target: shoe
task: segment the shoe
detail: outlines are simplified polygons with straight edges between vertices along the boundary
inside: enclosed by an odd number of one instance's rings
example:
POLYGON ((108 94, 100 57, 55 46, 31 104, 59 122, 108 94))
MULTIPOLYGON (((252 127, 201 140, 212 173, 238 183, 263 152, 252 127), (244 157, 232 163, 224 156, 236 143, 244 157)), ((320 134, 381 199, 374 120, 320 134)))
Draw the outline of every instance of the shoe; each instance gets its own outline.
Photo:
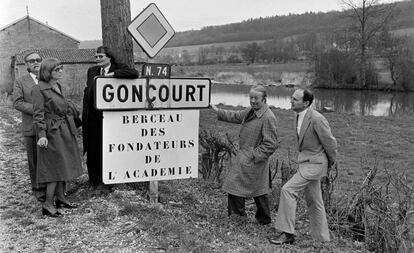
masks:
POLYGON ((267 220, 267 221, 256 219, 256 222, 260 225, 267 225, 271 223, 271 220, 267 220))
POLYGON ((62 215, 60 212, 56 211, 55 213, 51 213, 48 209, 44 208, 42 208, 42 215, 52 217, 58 217, 62 215))
POLYGON ((288 244, 293 244, 295 240, 293 234, 291 234, 283 232, 278 236, 274 238, 271 238, 269 239, 270 243, 277 245, 288 244))
POLYGON ((56 208, 63 208, 61 207, 65 208, 72 209, 79 207, 76 204, 68 203, 61 201, 58 199, 56 199, 56 208))
POLYGON ((40 196, 36 197, 39 202, 45 202, 46 197, 44 196, 40 196))
POLYGON ((109 185, 104 185, 102 184, 94 188, 92 195, 98 196, 101 195, 105 195, 113 192, 114 191, 113 186, 109 185))

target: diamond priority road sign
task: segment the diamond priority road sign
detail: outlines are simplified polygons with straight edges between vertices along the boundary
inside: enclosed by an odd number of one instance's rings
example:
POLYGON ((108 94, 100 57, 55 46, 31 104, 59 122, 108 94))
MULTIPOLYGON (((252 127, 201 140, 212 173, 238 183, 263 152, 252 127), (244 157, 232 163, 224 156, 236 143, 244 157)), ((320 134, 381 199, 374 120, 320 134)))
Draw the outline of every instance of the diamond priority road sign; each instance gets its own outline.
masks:
POLYGON ((128 31, 131 35, 142 48, 150 58, 153 58, 173 36, 175 32, 172 27, 154 3, 151 3, 136 17, 128 27, 128 31))

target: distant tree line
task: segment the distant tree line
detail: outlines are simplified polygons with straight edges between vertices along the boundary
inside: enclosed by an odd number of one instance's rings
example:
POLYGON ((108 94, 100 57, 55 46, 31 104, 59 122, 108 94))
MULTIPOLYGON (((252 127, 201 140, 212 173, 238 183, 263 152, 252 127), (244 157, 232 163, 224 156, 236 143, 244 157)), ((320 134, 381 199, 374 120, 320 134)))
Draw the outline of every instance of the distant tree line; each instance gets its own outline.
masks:
POLYGON ((239 63, 251 64, 258 63, 284 63, 291 60, 306 60, 312 64, 315 75, 315 86, 329 88, 378 89, 402 90, 407 91, 414 90, 414 37, 391 34, 390 29, 397 27, 396 23, 401 23, 410 18, 414 21, 413 15, 407 16, 405 11, 409 10, 414 12, 414 1, 389 4, 380 4, 378 0, 361 0, 357 3, 353 0, 343 0, 342 2, 349 7, 339 19, 337 13, 318 14, 310 13, 299 15, 291 15, 282 17, 251 20, 241 23, 218 27, 210 27, 202 30, 213 30, 218 34, 223 31, 227 34, 238 31, 243 34, 261 33, 261 37, 254 37, 260 39, 265 38, 267 31, 264 27, 271 27, 274 22, 278 23, 278 27, 285 27, 284 33, 290 33, 292 28, 283 25, 283 21, 287 20, 299 22, 294 25, 296 34, 295 36, 273 38, 259 42, 252 42, 230 47, 216 46, 200 46, 197 52, 189 52, 185 50, 179 54, 162 56, 160 61, 185 65, 194 64, 239 63), (379 70, 387 68, 392 82, 389 86, 379 81, 379 70), (316 24, 310 21, 316 16, 327 18, 323 20, 318 20, 317 25, 311 31, 305 32, 301 29, 311 23, 316 24), (325 32, 316 28, 331 25, 335 25, 339 23, 346 24, 325 32), (249 27, 255 32, 247 33, 249 27), (337 19, 333 20, 330 15, 335 15, 337 19), (265 26, 258 26, 259 22, 265 26), (402 10, 402 6, 407 9, 402 10))
POLYGON ((316 79, 318 86, 331 88, 333 87, 337 88, 382 89, 402 90, 407 91, 414 90, 414 46, 413 48, 414 37, 406 36, 395 36, 390 33, 390 28, 393 24, 397 14, 396 9, 396 3, 390 4, 380 4, 378 0, 362 0, 357 2, 353 0, 344 0, 341 1, 349 7, 345 14, 349 21, 349 25, 340 35, 335 41, 334 47, 328 50, 313 53, 316 79), (380 85, 378 79, 378 69, 377 65, 384 62, 388 69, 392 82, 392 86, 380 85))
POLYGON ((243 63, 247 64, 262 63, 277 63, 281 62, 284 63, 290 60, 296 60, 299 52, 297 47, 294 41, 287 41, 279 39, 269 40, 270 41, 245 43, 245 44, 238 46, 235 45, 230 47, 218 46, 200 46, 196 52, 190 53, 187 49, 180 52, 176 51, 168 54, 164 54, 156 58, 157 61, 173 64, 188 65, 192 65, 196 64, 201 65, 224 63, 243 63))
MULTIPOLYGON (((352 21, 347 21, 342 18, 346 13, 334 11, 333 12, 323 13, 307 12, 303 14, 292 14, 280 16, 274 16, 251 19, 236 23, 218 26, 211 26, 205 27, 200 30, 193 30, 177 33, 166 46, 172 47, 227 42, 245 41, 268 40, 293 36, 309 33, 323 33, 340 32, 349 27, 352 21)), ((395 3, 395 20, 390 28, 392 30, 412 27, 414 23, 414 1, 405 1, 395 3)))

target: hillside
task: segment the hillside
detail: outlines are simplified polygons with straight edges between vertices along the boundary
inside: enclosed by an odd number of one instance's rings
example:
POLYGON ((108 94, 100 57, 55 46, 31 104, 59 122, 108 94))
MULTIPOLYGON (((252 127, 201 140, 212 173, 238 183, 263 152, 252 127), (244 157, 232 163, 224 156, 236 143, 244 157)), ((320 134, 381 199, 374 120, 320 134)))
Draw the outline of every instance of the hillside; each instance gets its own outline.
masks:
MULTIPOLYGON (((246 20, 238 23, 229 24, 218 26, 212 26, 206 27, 200 30, 195 30, 176 33, 172 40, 168 43, 167 47, 172 47, 186 45, 194 45, 215 43, 224 42, 247 41, 258 40, 266 40, 280 38, 309 33, 322 33, 340 31, 346 26, 348 26, 349 19, 345 18, 343 12, 338 12, 318 13, 311 12, 302 14, 293 14, 285 16, 278 16, 264 17, 246 20)), ((414 0, 396 3, 395 16, 390 28, 393 30, 397 30, 414 27, 414 0)))
MULTIPOLYGON (((326 13, 320 12, 316 13, 311 12, 302 14, 293 14, 285 16, 278 16, 264 17, 246 20, 241 22, 217 26, 210 26, 197 30, 193 30, 181 32, 177 32, 165 48, 195 45, 201 45, 232 42, 247 42, 289 37, 304 34, 330 32, 341 31, 344 27, 349 25, 349 20, 345 18, 343 12, 330 12, 326 13)), ((409 1, 399 2, 396 5, 395 17, 391 25, 390 29, 396 31, 395 35, 413 35, 414 25, 414 0, 409 1)), ((103 43, 100 40, 81 41, 79 48, 95 48, 103 43)), ((141 52, 140 47, 134 41, 134 52, 141 52)))

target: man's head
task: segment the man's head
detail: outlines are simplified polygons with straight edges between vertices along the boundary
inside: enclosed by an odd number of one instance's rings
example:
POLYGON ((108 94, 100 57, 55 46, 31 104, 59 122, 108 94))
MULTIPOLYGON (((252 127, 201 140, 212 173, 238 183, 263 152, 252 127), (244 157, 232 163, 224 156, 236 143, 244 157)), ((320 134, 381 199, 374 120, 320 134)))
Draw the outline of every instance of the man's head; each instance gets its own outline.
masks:
POLYGON ((104 46, 101 46, 96 49, 95 57, 95 61, 98 66, 104 67, 108 66, 111 62, 115 62, 115 59, 109 48, 108 48, 104 46))
POLYGON ((266 88, 262 85, 255 85, 250 89, 249 96, 250 104, 253 110, 257 110, 261 109, 266 102, 267 95, 266 88))
POLYGON ((24 59, 27 69, 27 71, 36 75, 38 75, 40 68, 40 67, 42 60, 38 53, 34 52, 29 52, 29 53, 25 55, 24 59))
POLYGON ((307 108, 312 104, 313 100, 313 94, 310 90, 306 89, 298 89, 297 88, 291 97, 291 106, 292 110, 298 113, 301 112, 307 108))

